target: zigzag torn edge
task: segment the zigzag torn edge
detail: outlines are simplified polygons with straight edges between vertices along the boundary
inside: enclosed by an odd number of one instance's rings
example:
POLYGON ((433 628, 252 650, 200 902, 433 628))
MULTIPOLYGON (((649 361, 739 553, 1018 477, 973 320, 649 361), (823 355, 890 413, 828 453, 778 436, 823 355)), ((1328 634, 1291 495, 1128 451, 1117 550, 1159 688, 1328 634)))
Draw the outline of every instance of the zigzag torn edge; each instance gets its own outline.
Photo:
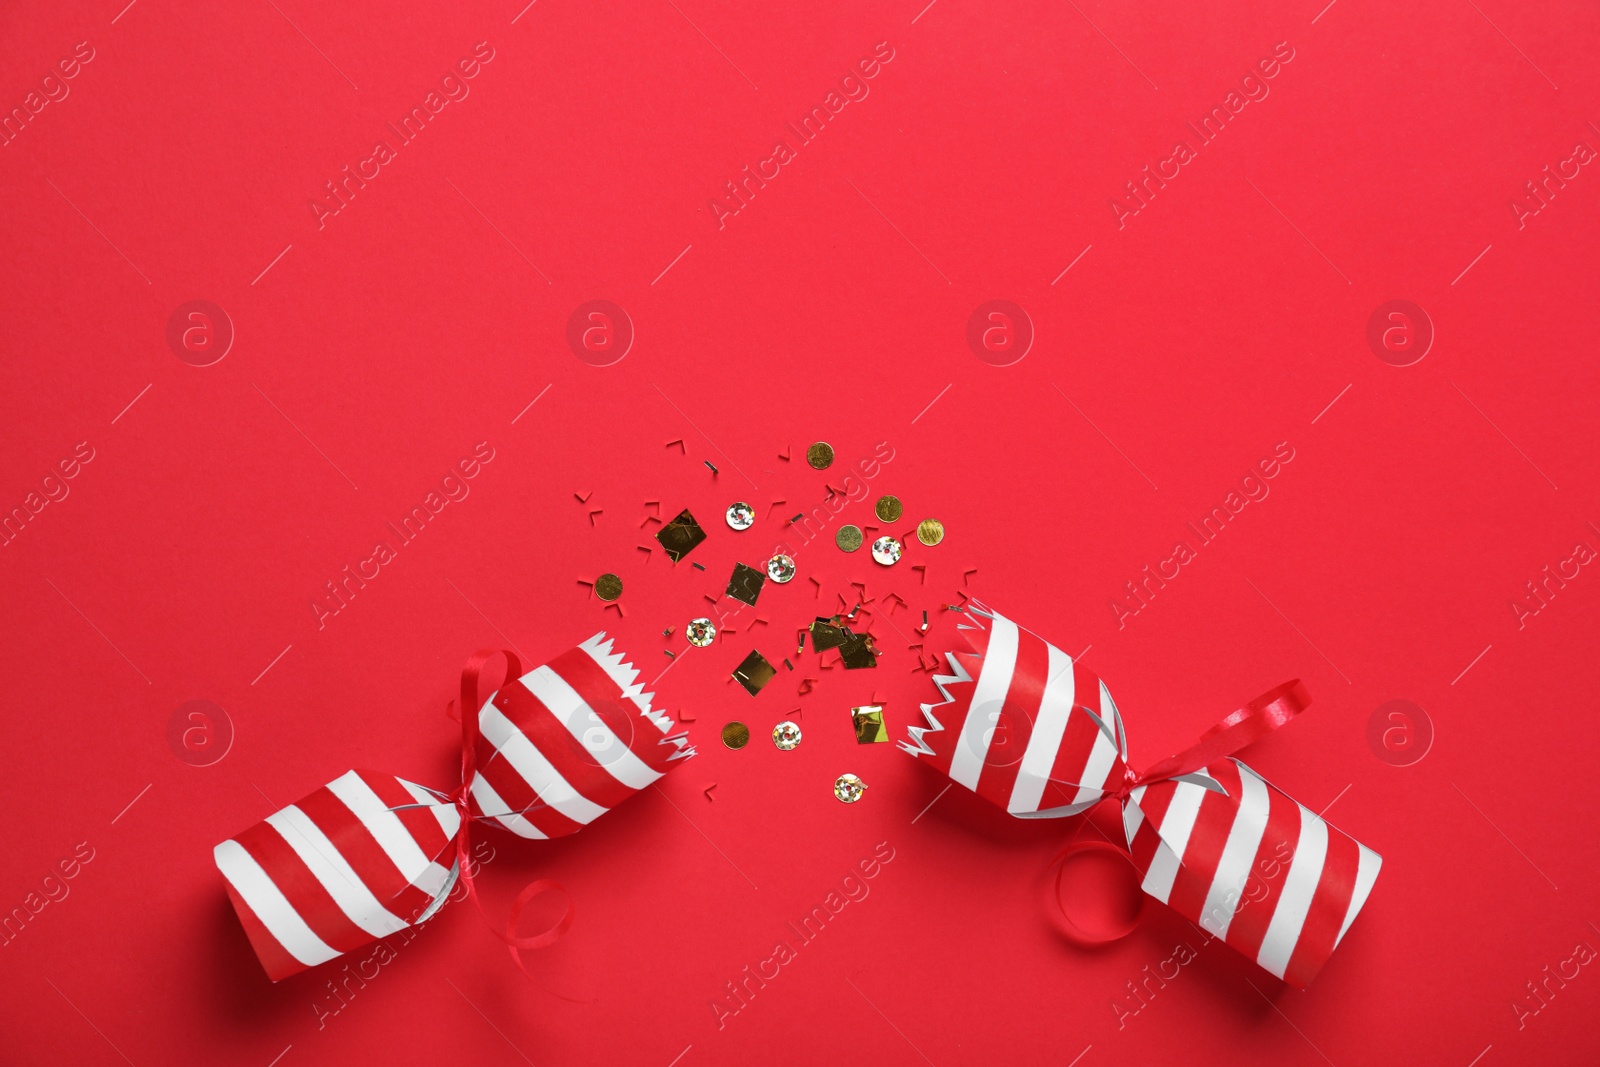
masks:
POLYGON ((668 756, 668 762, 696 755, 696 749, 689 743, 687 730, 671 733, 678 725, 667 713, 650 707, 655 694, 643 692, 643 684, 638 682, 639 671, 625 657, 623 653, 612 651, 614 642, 602 631, 577 646, 590 656, 621 689, 623 697, 633 703, 644 717, 664 735, 659 743, 674 745, 675 751, 668 756))
MULTIPOLYGON (((954 703, 957 698, 951 694, 947 687, 963 683, 976 682, 974 678, 958 660, 956 651, 946 651, 944 655, 953 674, 935 674, 932 680, 944 700, 921 704, 920 708, 927 725, 907 727, 910 740, 897 741, 898 747, 913 756, 937 754, 924 740, 925 734, 944 731, 945 727, 935 715, 935 709, 954 703)), ((992 618, 993 613, 978 601, 969 601, 965 612, 984 618, 992 618)), ((970 625, 958 623, 958 631, 987 631, 981 623, 970 625)), ((970 649, 963 655, 978 656, 981 665, 983 655, 970 649)))

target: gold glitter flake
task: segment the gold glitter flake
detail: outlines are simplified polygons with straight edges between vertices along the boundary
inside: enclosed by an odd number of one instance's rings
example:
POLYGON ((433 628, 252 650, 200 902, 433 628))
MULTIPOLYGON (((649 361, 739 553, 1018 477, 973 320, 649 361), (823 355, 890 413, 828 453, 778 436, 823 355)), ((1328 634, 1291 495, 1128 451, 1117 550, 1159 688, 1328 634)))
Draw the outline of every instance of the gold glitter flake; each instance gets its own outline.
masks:
POLYGON ((836 546, 845 552, 855 552, 862 546, 864 539, 862 530, 857 526, 850 524, 841 527, 836 534, 836 546))
POLYGON ((834 450, 828 443, 819 441, 811 445, 807 450, 806 457, 810 466, 817 470, 827 469, 834 462, 834 450))
POLYGON ((877 667, 872 635, 868 634, 855 635, 847 628, 843 628, 845 639, 840 648, 842 664, 846 670, 873 668, 877 667))
POLYGON ((722 726, 721 737, 724 745, 731 750, 738 750, 746 746, 750 739, 750 730, 743 722, 733 721, 722 726))
POLYGON ((623 590, 622 580, 614 573, 606 573, 599 576, 594 583, 594 592, 599 599, 608 602, 616 601, 620 596, 623 590))
POLYGON ((890 495, 884 495, 879 498, 875 505, 875 513, 880 520, 886 523, 894 523, 899 521, 903 511, 901 502, 897 497, 890 495))
POLYGON ((765 685, 775 677, 776 669, 758 650, 752 650, 733 672, 733 677, 753 696, 757 695, 765 685))
POLYGON ((706 539, 707 535, 690 512, 685 509, 654 535, 669 557, 674 563, 679 561, 706 539))
POLYGON ((742 563, 737 563, 724 594, 751 606, 755 605, 766 580, 766 575, 761 571, 742 563))
POLYGON ((813 641, 813 647, 819 653, 831 648, 837 648, 845 643, 845 631, 832 623, 830 619, 818 618, 811 624, 810 631, 813 641))
POLYGON ((857 742, 863 744, 885 742, 889 740, 888 732, 883 720, 883 706, 874 705, 851 708, 851 714, 857 742))
POLYGON ((917 528, 917 537, 922 544, 930 547, 938 545, 943 539, 945 531, 942 523, 935 519, 925 519, 920 522, 917 528))

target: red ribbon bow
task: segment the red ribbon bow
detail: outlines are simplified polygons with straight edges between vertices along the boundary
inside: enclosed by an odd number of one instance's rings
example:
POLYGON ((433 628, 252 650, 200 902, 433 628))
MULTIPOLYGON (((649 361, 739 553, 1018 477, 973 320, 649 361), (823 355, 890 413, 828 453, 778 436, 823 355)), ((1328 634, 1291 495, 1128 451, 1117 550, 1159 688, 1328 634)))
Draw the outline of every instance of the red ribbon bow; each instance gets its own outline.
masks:
MULTIPOLYGON (((1284 725, 1307 708, 1311 700, 1308 690, 1298 678, 1279 685, 1225 716, 1203 734, 1194 745, 1149 767, 1140 775, 1125 765, 1122 784, 1104 798, 1123 805, 1135 789, 1162 780, 1179 779, 1234 754, 1284 725)), ((1137 927, 1146 897, 1139 889, 1138 873, 1130 863, 1118 865, 1134 875, 1129 894, 1138 901, 1129 921, 1100 931, 1088 929, 1070 915, 1063 903, 1063 882, 1071 862, 1085 856, 1110 854, 1122 861, 1131 861, 1130 847, 1106 841, 1075 841, 1058 852, 1051 865, 1057 869, 1054 884, 1058 909, 1072 939, 1087 945, 1107 944, 1125 937, 1137 927)))
POLYGON ((422 922, 442 905, 458 880, 521 970, 523 950, 549 947, 570 928, 575 913, 569 898, 561 916, 540 932, 518 934, 517 923, 533 898, 564 888, 548 878, 531 881, 514 897, 504 924, 489 919, 475 882, 474 823, 487 821, 526 840, 545 840, 576 832, 653 783, 694 749, 670 717, 652 706, 635 668, 602 632, 525 673, 518 657, 505 650, 478 651, 462 672, 459 700, 462 749, 459 786, 447 794, 380 772, 352 770, 215 847, 214 855, 239 918, 270 977, 279 980, 422 922), (505 658, 505 680, 492 695, 487 682, 500 679, 499 658, 505 658))
POLYGON ((569 896, 563 916, 543 932, 530 936, 517 935, 516 928, 524 908, 535 897, 548 890, 566 891, 562 883, 549 879, 538 879, 528 882, 514 899, 502 930, 491 920, 478 895, 472 873, 470 826, 481 817, 472 811, 469 799, 472 783, 478 772, 476 762, 481 733, 477 711, 489 699, 481 684, 483 669, 498 656, 503 656, 507 664, 506 679, 517 678, 523 673, 519 659, 512 651, 502 650, 479 650, 467 660, 462 673, 459 708, 473 710, 460 716, 462 731, 461 783, 448 797, 460 812, 461 821, 455 840, 460 882, 465 886, 468 896, 493 933, 504 942, 513 961, 527 975, 520 951, 549 947, 570 929, 576 912, 569 896))

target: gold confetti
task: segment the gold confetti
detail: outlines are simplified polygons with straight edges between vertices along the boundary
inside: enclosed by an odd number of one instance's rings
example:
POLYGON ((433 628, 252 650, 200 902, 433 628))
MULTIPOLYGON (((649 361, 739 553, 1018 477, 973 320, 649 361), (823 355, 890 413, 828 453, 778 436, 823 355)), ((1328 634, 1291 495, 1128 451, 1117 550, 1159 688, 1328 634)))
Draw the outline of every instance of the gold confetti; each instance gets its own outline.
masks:
POLYGON ((819 653, 831 648, 839 647, 845 643, 845 631, 827 619, 819 618, 810 626, 810 631, 813 641, 813 647, 819 653))
POLYGON ((849 772, 838 777, 834 785, 834 795, 843 803, 855 803, 861 799, 867 787, 865 783, 857 776, 849 772))
POLYGON ((726 747, 732 750, 738 750, 746 746, 750 738, 749 728, 742 722, 734 721, 723 725, 721 732, 721 738, 726 747))
POLYGON ((841 660, 846 670, 873 668, 877 666, 873 644, 873 637, 869 634, 856 635, 847 628, 843 630, 846 639, 840 647, 841 660))
POLYGON ((834 462, 834 450, 828 443, 819 441, 811 445, 807 451, 807 460, 810 466, 818 470, 827 469, 834 462))
POLYGON ((724 594, 751 606, 755 605, 767 577, 763 572, 742 563, 737 563, 724 594))
POLYGON ((768 561, 766 569, 768 578, 779 584, 785 584, 793 579, 797 573, 795 562, 791 556, 781 553, 774 556, 768 561))
POLYGON ((672 561, 677 563, 692 550, 706 539, 706 534, 688 509, 685 509, 654 535, 672 561))
POLYGON ((753 696, 757 695, 765 685, 775 677, 777 669, 757 650, 752 650, 738 666, 732 676, 753 696))
POLYGON ((609 602, 616 601, 621 595, 623 589, 622 580, 614 573, 606 573, 599 576, 594 583, 594 592, 601 600, 609 602))
POLYGON ((802 734, 799 726, 791 721, 783 721, 774 727, 772 735, 775 746, 781 751, 790 751, 797 747, 801 740, 802 734))
POLYGON ((881 704, 851 708, 851 714, 857 742, 861 744, 886 742, 889 738, 887 729, 883 721, 883 709, 881 704))
POLYGON ((884 495, 879 498, 875 505, 875 513, 880 520, 886 523, 893 523, 898 521, 902 514, 902 504, 897 497, 890 495, 884 495))
POLYGON ((917 531, 918 540, 925 546, 934 546, 939 544, 944 536, 944 528, 941 522, 935 519, 925 519, 918 524, 917 531))
POLYGON ((863 532, 859 527, 852 524, 847 524, 839 529, 836 534, 836 546, 845 552, 853 552, 859 549, 863 543, 863 532))

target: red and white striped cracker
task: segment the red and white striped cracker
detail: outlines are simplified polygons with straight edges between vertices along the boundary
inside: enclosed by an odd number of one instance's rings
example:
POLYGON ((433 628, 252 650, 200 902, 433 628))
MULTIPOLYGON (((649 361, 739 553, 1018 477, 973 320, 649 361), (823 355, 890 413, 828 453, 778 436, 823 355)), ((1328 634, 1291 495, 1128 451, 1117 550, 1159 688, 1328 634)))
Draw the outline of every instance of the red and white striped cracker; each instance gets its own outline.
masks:
POLYGON ((383 773, 353 770, 215 848, 215 860, 226 881, 228 894, 257 954, 273 982, 426 920, 443 903, 457 876, 455 841, 461 814, 453 804, 418 785, 383 773))
POLYGON ((1206 767, 1205 772, 1134 788, 1123 810, 1125 831, 1144 892, 1163 902, 1293 986, 1304 988, 1329 958, 1365 902, 1378 876, 1382 857, 1330 825, 1232 757, 1206 767))
MULTIPOLYGON (((1381 858, 1300 805, 1231 757, 1200 772, 1137 787, 1123 803, 1124 828, 1143 889, 1294 986, 1304 987, 1324 964, 1365 902, 1381 867, 1381 858)), ((945 701, 921 706, 927 725, 911 728, 901 747, 1018 818, 1076 815, 1116 792, 1125 778, 1127 743, 1120 715, 1104 683, 1072 658, 984 605, 970 604, 962 630, 971 651, 945 652, 951 672, 933 678, 945 701)))
POLYGON ((479 720, 482 737, 477 754, 478 774, 468 794, 472 812, 524 838, 545 839, 573 833, 660 778, 674 762, 695 752, 669 715, 651 708, 652 694, 644 692, 636 671, 601 633, 506 685, 482 707, 479 720))
POLYGON ((909 728, 910 739, 899 746, 1017 817, 1060 817, 1086 811, 1122 782, 1128 754, 1121 716, 1106 686, 1094 673, 1036 635, 974 602, 964 614, 971 621, 958 625, 971 650, 945 653, 951 672, 933 677, 945 701, 921 706, 927 726, 909 728))
MULTIPOLYGON (((429 919, 446 898, 458 877, 456 837, 461 830, 461 811, 444 795, 390 775, 353 770, 215 848, 215 859, 241 921, 269 976, 276 981, 429 919)), ((636 673, 602 633, 503 687, 478 713, 482 738, 476 754, 478 773, 469 791, 470 814, 532 839, 571 833, 659 778, 673 761, 695 754, 669 716, 652 709, 636 673)))

